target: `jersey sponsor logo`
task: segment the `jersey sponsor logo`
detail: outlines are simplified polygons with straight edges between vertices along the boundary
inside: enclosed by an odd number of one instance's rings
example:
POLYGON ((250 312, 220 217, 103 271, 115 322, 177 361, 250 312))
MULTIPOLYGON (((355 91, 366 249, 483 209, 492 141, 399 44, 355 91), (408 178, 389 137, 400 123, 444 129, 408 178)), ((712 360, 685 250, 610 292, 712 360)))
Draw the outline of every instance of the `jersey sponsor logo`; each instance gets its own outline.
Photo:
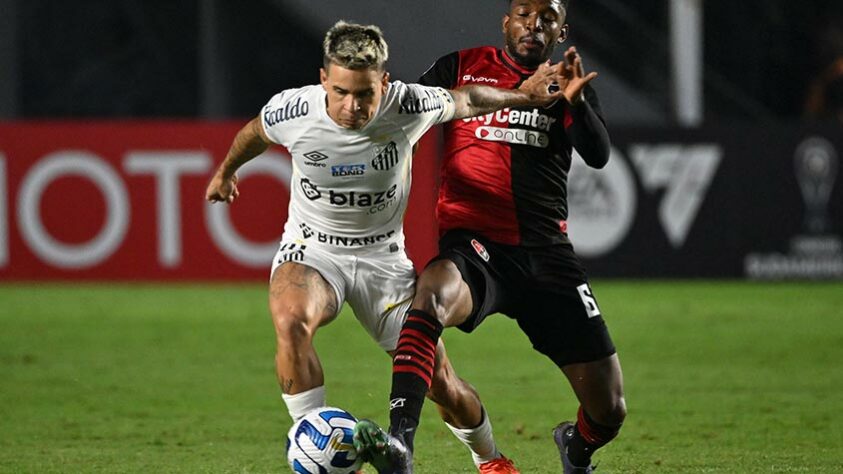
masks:
POLYGON ((463 122, 479 122, 483 125, 489 126, 494 122, 500 124, 521 125, 549 132, 553 124, 557 122, 557 118, 544 114, 537 108, 528 111, 506 108, 495 112, 484 115, 463 119, 463 122))
POLYGON ((477 77, 470 75, 472 74, 467 74, 462 77, 462 81, 465 82, 482 83, 486 83, 496 84, 500 81, 496 78, 482 77, 483 76, 477 77))
POLYGON ((352 164, 350 165, 343 165, 331 166, 331 172, 332 176, 337 177, 345 177, 362 176, 365 172, 366 168, 366 164, 352 164))
POLYGON ((343 247, 359 247, 373 245, 387 240, 394 236, 396 232, 394 229, 388 232, 362 237, 357 237, 339 236, 325 233, 317 230, 315 233, 316 240, 320 243, 343 247))
POLYGON ((475 239, 472 239, 470 242, 473 248, 480 258, 487 262, 490 260, 490 257, 487 250, 486 250, 485 246, 475 239))
POLYGON ((505 142, 515 144, 527 145, 540 148, 546 148, 549 144, 549 138, 547 134, 543 132, 513 128, 507 128, 480 126, 475 131, 475 136, 480 139, 488 141, 494 141, 505 142))
POLYGON ((435 90, 428 89, 423 91, 424 97, 415 96, 415 91, 411 90, 401 102, 399 108, 399 114, 420 114, 443 109, 443 97, 437 94, 435 90))
POLYGON ((301 223, 299 226, 302 232, 303 238, 307 239, 314 235, 314 232, 310 226, 306 223, 301 223))
POLYGON ((312 151, 302 155, 308 160, 304 162, 305 165, 319 167, 325 167, 327 166, 323 163, 320 162, 326 160, 330 157, 318 151, 312 151))
POLYGON ((374 214, 384 210, 391 206, 397 202, 397 185, 395 184, 388 189, 383 191, 372 192, 350 191, 346 192, 329 190, 329 204, 336 206, 343 206, 364 208, 369 207, 368 214, 374 214))
POLYGON ((393 141, 384 146, 375 146, 374 149, 375 158, 371 162, 372 166, 377 170, 381 171, 385 171, 390 169, 397 164, 399 157, 397 146, 397 144, 393 141))
POLYGON ((315 184, 311 183, 309 179, 303 178, 300 183, 301 188, 306 197, 310 200, 314 200, 319 199, 322 195, 318 188, 315 184))
POLYGON ((287 262, 300 262, 304 261, 304 252, 306 249, 306 245, 296 244, 298 243, 289 243, 281 246, 280 253, 277 263, 279 264, 287 262))
POLYGON ((265 109, 263 118, 266 126, 270 127, 282 122, 308 115, 309 111, 309 102, 302 100, 302 97, 299 97, 294 101, 287 102, 281 106, 274 109, 271 109, 268 105, 265 109))

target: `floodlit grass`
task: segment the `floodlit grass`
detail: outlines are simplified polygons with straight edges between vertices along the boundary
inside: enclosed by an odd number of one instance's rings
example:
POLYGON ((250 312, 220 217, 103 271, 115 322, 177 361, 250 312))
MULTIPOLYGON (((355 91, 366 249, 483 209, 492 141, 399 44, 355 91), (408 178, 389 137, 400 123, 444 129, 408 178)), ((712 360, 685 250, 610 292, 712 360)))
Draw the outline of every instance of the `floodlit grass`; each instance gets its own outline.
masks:
MULTIPOLYGON (((273 375, 274 338, 263 285, 6 285, 0 286, 0 472, 31 473, 119 472, 248 473, 288 472, 282 449, 289 422, 273 375)), ((619 438, 596 455, 600 473, 705 472, 843 472, 843 283, 635 282, 597 280, 592 284, 619 350, 625 374, 629 416, 619 438)), ((558 369, 534 352, 513 321, 496 315, 470 336, 449 328, 444 337, 457 372, 477 387, 492 417, 499 446, 526 473, 561 472, 550 431, 560 420, 573 418, 577 403, 558 369)), ((329 403, 386 424, 390 364, 347 311, 336 321, 318 332, 316 343, 325 369, 329 403)), ((417 441, 417 474, 474 472, 469 456, 439 420, 434 408, 427 403, 417 441)))

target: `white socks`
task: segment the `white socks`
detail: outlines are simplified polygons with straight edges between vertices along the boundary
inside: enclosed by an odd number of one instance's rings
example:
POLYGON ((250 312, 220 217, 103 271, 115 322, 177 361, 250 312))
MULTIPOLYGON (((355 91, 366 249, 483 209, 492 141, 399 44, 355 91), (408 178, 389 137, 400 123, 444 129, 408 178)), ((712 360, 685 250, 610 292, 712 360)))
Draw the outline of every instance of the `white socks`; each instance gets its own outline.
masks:
POLYGON ((324 385, 296 394, 291 395, 285 394, 281 394, 294 423, 311 411, 320 407, 326 406, 325 389, 324 385))
POLYGON ((447 423, 446 424, 455 436, 465 445, 471 450, 473 460, 476 466, 500 457, 501 455, 497 448, 493 438, 491 423, 484 409, 483 412, 483 419, 480 425, 474 428, 463 429, 457 428, 447 423))

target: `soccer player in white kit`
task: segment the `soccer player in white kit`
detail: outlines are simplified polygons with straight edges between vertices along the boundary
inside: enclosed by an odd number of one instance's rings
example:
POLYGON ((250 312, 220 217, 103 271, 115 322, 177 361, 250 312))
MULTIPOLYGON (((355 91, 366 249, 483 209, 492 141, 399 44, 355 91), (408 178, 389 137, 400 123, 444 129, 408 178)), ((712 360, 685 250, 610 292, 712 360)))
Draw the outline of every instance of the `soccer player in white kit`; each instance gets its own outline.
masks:
MULTIPOLYGON (((324 66, 320 71, 321 84, 286 90, 272 97, 261 113, 238 132, 228 153, 207 188, 206 200, 230 203, 239 195, 235 170, 276 143, 285 147, 292 157, 293 168, 288 216, 279 249, 273 260, 269 292, 269 305, 277 338, 276 371, 283 398, 293 421, 325 403, 324 374, 312 343, 317 328, 334 320, 346 301, 365 330, 386 351, 392 353, 414 292, 415 270, 404 249, 403 219, 410 191, 413 147, 427 130, 436 124, 522 105, 546 105, 562 97, 561 92, 548 93, 548 86, 559 79, 559 70, 547 64, 518 91, 471 85, 453 91, 390 80, 385 67, 389 49, 378 27, 339 22, 328 31, 323 44, 324 66)), ((436 349, 436 364, 428 397, 438 404, 443 420, 479 459, 495 460, 500 455, 493 441, 490 424, 475 390, 457 377, 440 342, 436 349)))

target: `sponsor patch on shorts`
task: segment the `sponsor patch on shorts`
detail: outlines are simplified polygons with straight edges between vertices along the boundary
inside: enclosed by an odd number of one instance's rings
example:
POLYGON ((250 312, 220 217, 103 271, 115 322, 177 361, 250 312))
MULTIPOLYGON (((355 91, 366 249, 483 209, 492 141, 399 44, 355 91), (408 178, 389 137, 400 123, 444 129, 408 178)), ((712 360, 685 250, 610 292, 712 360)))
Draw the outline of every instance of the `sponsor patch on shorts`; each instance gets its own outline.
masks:
POLYGON ((488 262, 490 258, 488 253, 485 247, 480 242, 473 238, 470 242, 475 251, 484 261, 488 262))

